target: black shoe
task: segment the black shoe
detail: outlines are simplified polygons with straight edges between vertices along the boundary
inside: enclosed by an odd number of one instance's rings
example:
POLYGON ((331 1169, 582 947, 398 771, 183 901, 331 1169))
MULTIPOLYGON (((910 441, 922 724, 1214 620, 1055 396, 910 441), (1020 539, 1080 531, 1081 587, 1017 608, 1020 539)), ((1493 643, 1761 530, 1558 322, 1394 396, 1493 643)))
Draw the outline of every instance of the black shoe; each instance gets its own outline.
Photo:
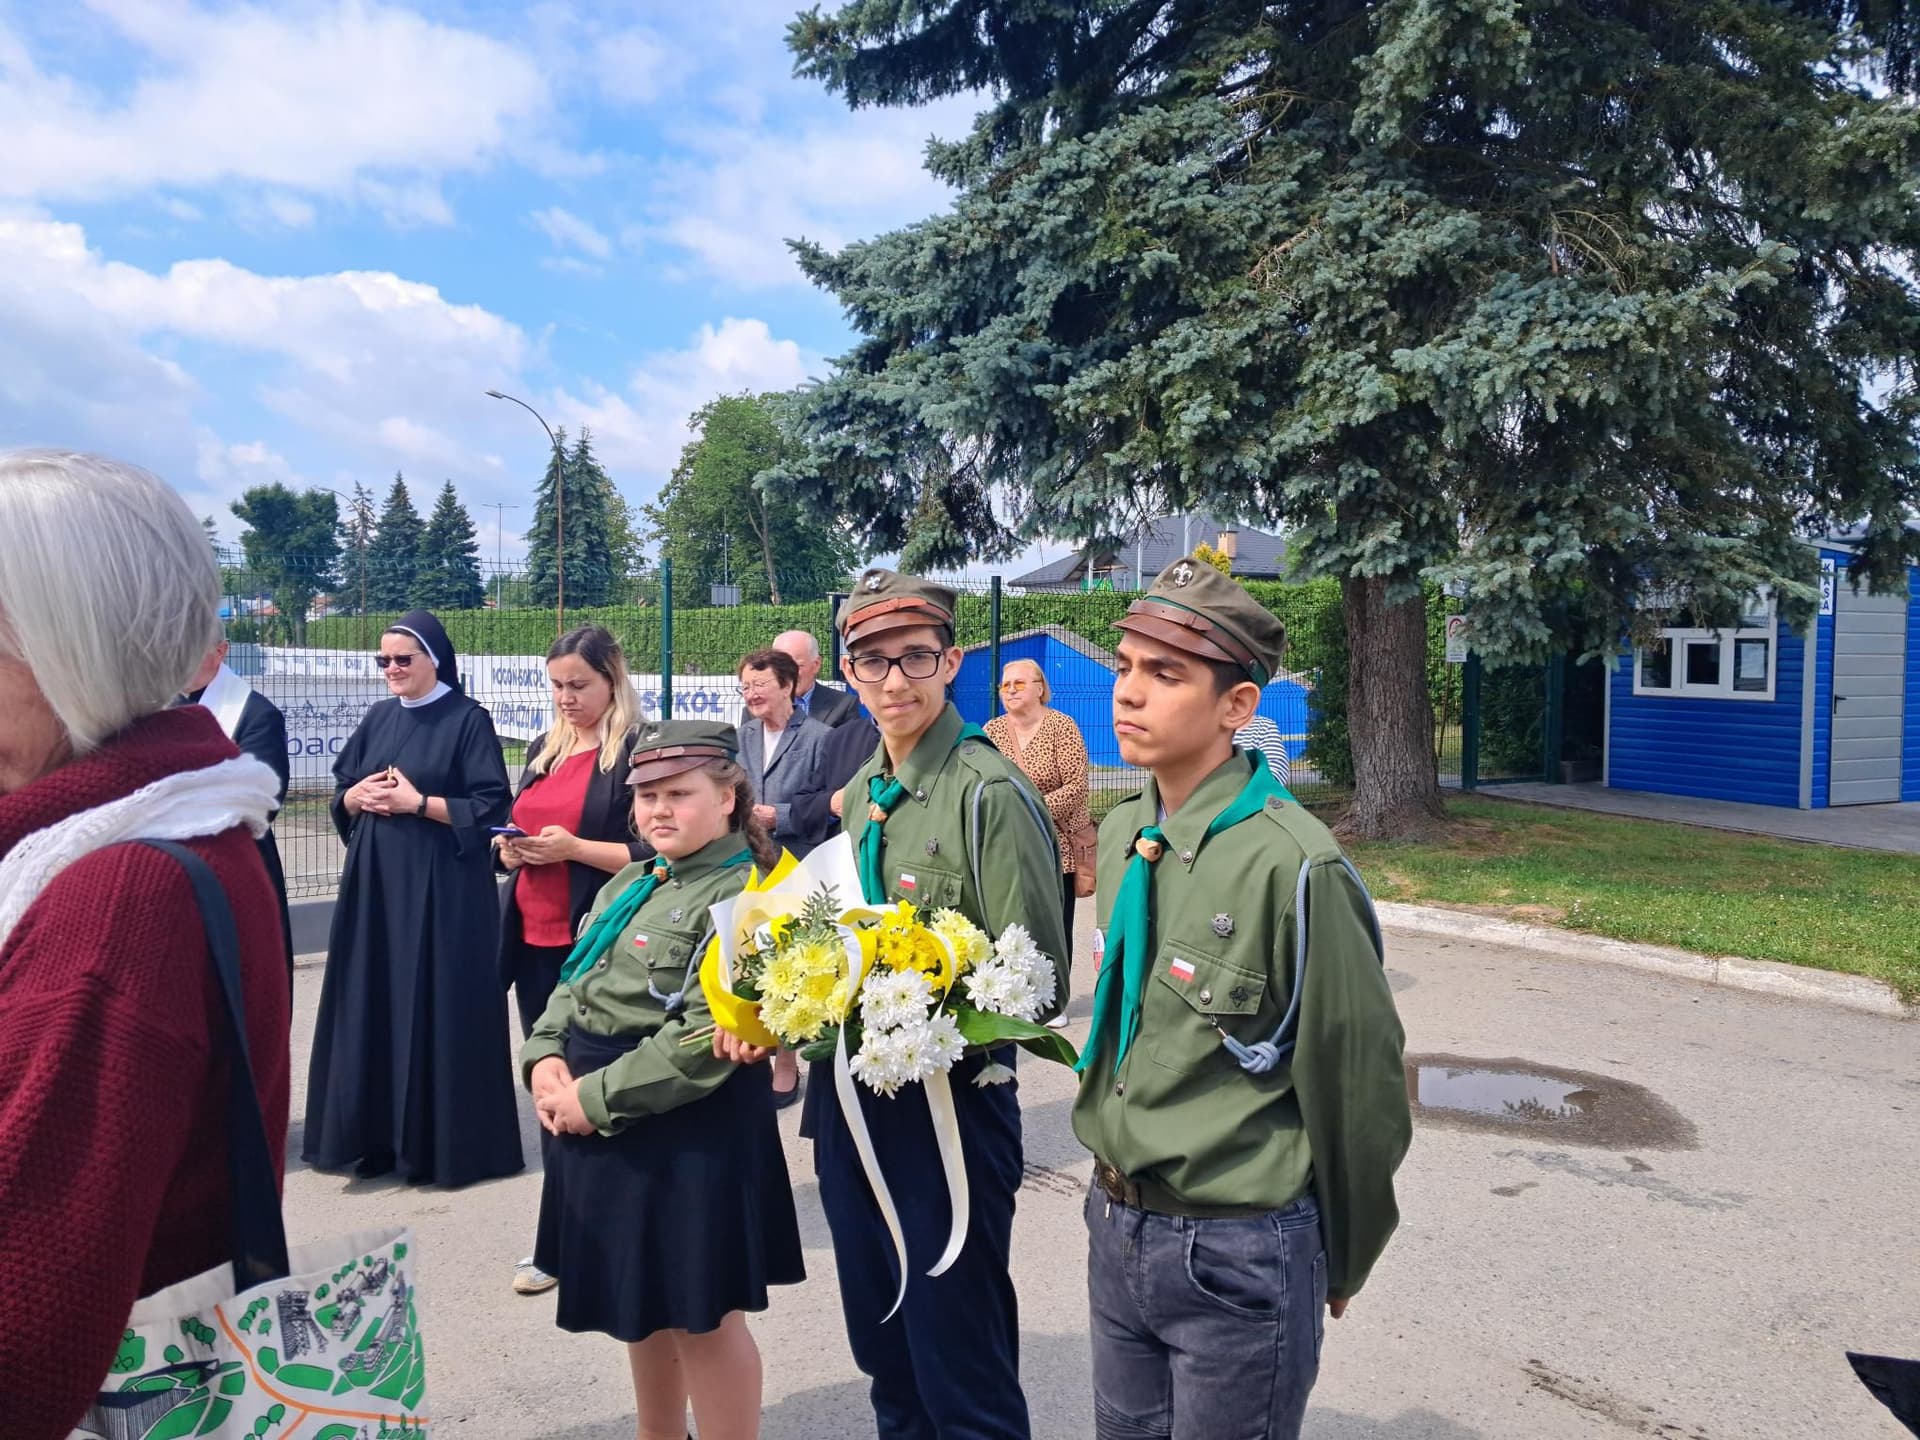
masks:
POLYGON ((367 1152, 355 1167, 355 1176, 360 1179, 371 1179, 388 1173, 394 1169, 397 1157, 392 1150, 382 1149, 367 1152))
POLYGON ((773 1102, 775 1110, 782 1110, 790 1107, 800 1099, 801 1091, 801 1080, 796 1076, 795 1083, 791 1089, 783 1091, 776 1087, 773 1091, 773 1102))

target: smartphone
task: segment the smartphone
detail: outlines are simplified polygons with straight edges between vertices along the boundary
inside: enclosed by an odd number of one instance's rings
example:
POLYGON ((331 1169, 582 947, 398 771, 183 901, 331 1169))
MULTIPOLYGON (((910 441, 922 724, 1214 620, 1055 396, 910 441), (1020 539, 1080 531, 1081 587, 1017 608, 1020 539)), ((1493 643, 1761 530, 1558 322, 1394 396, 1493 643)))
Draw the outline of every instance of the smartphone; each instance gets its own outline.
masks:
POLYGON ((515 825, 490 827, 490 834, 500 837, 513 838, 525 838, 528 832, 515 825))

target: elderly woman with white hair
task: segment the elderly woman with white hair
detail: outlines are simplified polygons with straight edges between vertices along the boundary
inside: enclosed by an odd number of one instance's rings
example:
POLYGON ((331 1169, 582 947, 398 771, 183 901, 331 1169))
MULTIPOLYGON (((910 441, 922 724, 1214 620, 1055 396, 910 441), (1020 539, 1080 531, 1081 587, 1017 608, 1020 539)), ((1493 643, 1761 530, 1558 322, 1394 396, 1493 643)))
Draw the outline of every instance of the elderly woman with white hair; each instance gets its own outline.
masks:
POLYGON ((247 1041, 276 1179, 283 1168, 288 1106, 288 984, 277 903, 254 842, 276 801, 277 777, 256 759, 241 757, 207 709, 171 706, 220 635, 218 566, 201 527, 179 497, 152 474, 99 457, 55 451, 0 452, 0 877, 0 1299, 0 1434, 11 1440, 64 1440, 86 1413, 107 1375, 135 1300, 223 1263, 229 1256, 229 1178, 223 1110, 236 1050, 224 1022, 201 914, 186 863, 141 841, 176 841, 212 873, 234 916, 247 1041))

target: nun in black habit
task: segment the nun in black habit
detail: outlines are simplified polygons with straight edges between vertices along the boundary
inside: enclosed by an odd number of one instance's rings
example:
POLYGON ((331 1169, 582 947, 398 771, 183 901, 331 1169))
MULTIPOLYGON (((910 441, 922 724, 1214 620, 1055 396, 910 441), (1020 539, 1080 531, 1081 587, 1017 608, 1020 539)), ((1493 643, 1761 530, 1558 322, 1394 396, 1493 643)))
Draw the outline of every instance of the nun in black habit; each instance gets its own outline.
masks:
POLYGON ((504 995, 493 974, 499 927, 489 828, 507 823, 511 786, 488 711, 461 692, 452 643, 431 613, 413 610, 383 634, 377 658, 392 697, 374 705, 337 755, 331 814, 348 848, 333 917, 309 1077, 303 1158, 319 1169, 356 1166, 363 1177, 398 1170, 408 1181, 453 1186, 517 1172, 523 1163, 504 995))

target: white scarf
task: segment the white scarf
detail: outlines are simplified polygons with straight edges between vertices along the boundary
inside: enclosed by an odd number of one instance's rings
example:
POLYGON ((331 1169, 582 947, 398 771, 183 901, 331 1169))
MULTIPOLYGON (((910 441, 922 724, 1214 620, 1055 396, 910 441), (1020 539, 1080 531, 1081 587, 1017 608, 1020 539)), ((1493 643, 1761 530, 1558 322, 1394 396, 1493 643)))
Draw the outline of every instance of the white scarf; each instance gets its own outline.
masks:
POLYGON ((252 687, 223 663, 214 677, 204 689, 198 703, 212 713, 229 739, 233 738, 248 699, 252 693, 252 687))
POLYGON ((188 840, 216 835, 244 823, 256 839, 266 832, 278 791, 278 779, 268 765, 244 755, 197 770, 168 775, 123 798, 80 812, 24 837, 0 862, 0 949, 31 904, 65 868, 97 850, 133 839, 188 840))

